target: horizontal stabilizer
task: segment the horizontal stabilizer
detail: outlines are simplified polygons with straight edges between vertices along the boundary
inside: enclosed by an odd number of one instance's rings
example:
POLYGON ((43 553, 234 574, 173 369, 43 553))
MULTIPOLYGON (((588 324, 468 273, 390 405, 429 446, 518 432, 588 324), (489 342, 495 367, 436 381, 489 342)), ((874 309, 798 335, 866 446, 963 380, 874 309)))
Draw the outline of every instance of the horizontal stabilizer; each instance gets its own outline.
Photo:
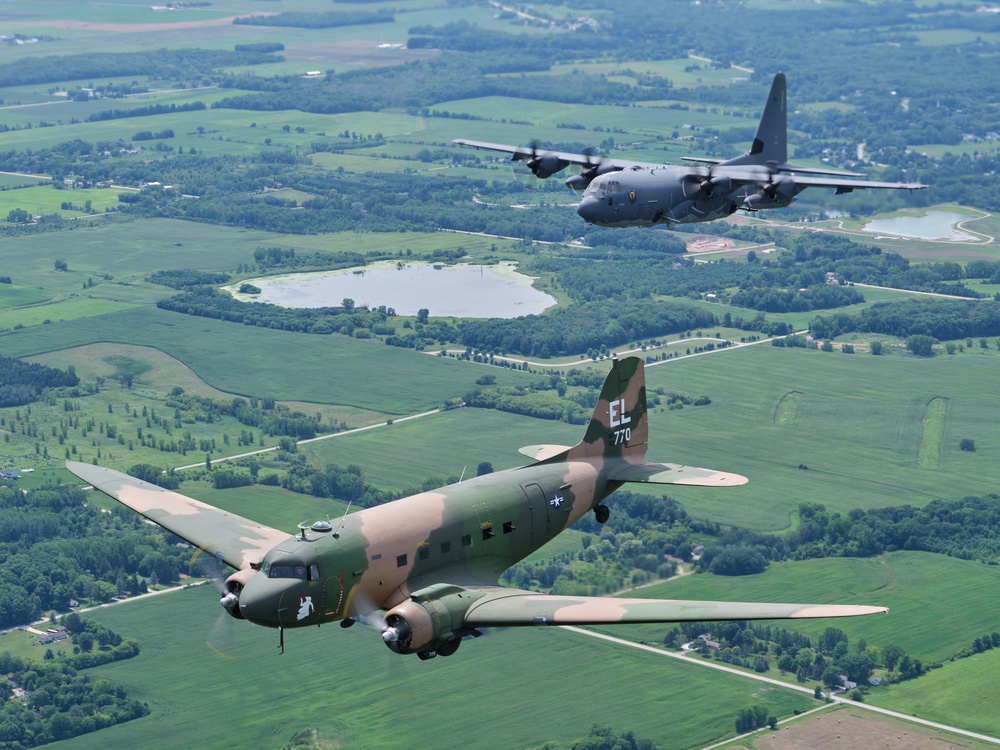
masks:
POLYGON ((541 461, 552 457, 569 450, 570 446, 554 444, 540 444, 521 447, 518 452, 537 461, 541 461))
POLYGON ((113 470, 79 462, 66 462, 69 471, 105 494, 236 569, 242 569, 261 560, 266 552, 290 537, 288 533, 259 524, 253 521, 113 470))
POLYGON ((626 464, 612 471, 608 477, 615 481, 657 484, 669 484, 695 486, 713 486, 720 487, 737 486, 747 483, 748 479, 741 475, 696 467, 674 464, 649 464, 626 464))
POLYGON ((478 600, 469 608, 464 619, 464 624, 471 627, 488 627, 530 625, 584 625, 697 621, 795 619, 847 617, 889 612, 887 608, 875 606, 700 601, 613 598, 595 598, 547 595, 523 591, 497 589, 478 600))

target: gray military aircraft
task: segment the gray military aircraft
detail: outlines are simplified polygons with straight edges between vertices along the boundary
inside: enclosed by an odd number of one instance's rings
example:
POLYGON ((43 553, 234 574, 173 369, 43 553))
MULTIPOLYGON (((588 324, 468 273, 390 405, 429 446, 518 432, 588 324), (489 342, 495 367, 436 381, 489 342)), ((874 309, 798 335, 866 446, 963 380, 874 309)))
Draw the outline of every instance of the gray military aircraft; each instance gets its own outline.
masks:
POLYGON ((748 479, 740 475, 683 465, 646 462, 648 427, 644 363, 635 357, 614 361, 584 436, 576 446, 532 445, 520 450, 533 461, 527 466, 486 475, 344 516, 339 523, 302 524, 295 536, 104 467, 69 461, 66 468, 96 488, 237 570, 222 585, 220 605, 233 617, 280 630, 303 627, 339 621, 346 627, 359 621, 374 625, 391 651, 427 658, 452 655, 464 638, 477 636, 487 627, 536 626, 729 620, 849 617, 888 611, 880 606, 698 601, 549 595, 497 585, 502 571, 541 547, 591 510, 599 523, 607 522, 610 509, 601 501, 625 483, 723 487, 743 485, 748 479))
POLYGON ((918 190, 926 188, 924 184, 868 181, 861 174, 792 165, 787 160, 786 78, 782 72, 775 76, 751 149, 743 155, 727 160, 684 156, 686 161, 707 165, 695 167, 646 163, 567 152, 541 151, 536 146, 522 147, 461 139, 452 142, 461 145, 513 154, 510 160, 523 162, 538 178, 547 178, 571 165, 578 165, 581 172, 566 179, 565 184, 575 190, 585 190, 576 211, 589 224, 612 227, 667 225, 710 221, 728 216, 739 210, 754 212, 762 209, 783 208, 794 202, 798 193, 809 187, 835 188, 837 194, 849 193, 856 189, 895 189, 918 190))

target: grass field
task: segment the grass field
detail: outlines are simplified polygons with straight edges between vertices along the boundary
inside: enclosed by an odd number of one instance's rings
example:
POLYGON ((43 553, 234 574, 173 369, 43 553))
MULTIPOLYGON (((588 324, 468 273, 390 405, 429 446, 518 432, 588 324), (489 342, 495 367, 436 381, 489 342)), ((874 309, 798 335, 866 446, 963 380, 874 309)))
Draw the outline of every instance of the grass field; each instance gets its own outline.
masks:
POLYGON ((199 588, 98 611, 91 615, 123 635, 139 638, 144 650, 136 659, 91 670, 88 674, 124 685, 131 695, 150 702, 153 712, 150 717, 62 743, 67 748, 122 746, 150 748, 207 747, 281 748, 299 730, 316 727, 323 739, 344 747, 415 747, 464 748, 483 742, 497 748, 523 748, 554 740, 565 744, 585 734, 598 721, 654 740, 659 747, 680 748, 703 745, 731 733, 737 710, 761 702, 779 717, 814 704, 809 697, 636 652, 556 629, 497 630, 464 646, 455 657, 424 663, 394 655, 379 642, 378 634, 363 627, 314 629, 286 633, 284 656, 277 653, 277 633, 234 621, 218 611, 213 590, 199 588), (472 710, 465 696, 488 695, 488 710, 472 710))
POLYGON ((935 721, 955 721, 955 717, 962 717, 961 724, 964 728, 1000 737, 1000 721, 997 716, 996 708, 1000 699, 1000 682, 992 678, 1000 669, 1000 651, 994 649, 968 658, 945 663, 941 669, 933 671, 917 680, 888 686, 883 690, 874 691, 868 701, 874 705, 882 706, 935 721))
MULTIPOLYGON (((861 638, 878 648, 894 643, 923 662, 944 661, 996 627, 991 603, 1000 584, 1000 570, 996 567, 930 553, 901 551, 887 554, 882 559, 836 558, 774 563, 763 573, 752 576, 729 577, 706 574, 692 575, 644 588, 641 595, 655 598, 700 599, 734 601, 781 601, 811 603, 866 604, 888 606, 889 616, 872 616, 831 621, 798 621, 783 626, 816 638, 831 624, 848 634, 852 646, 861 638)), ((647 626, 646 640, 660 642, 668 626, 647 626)))

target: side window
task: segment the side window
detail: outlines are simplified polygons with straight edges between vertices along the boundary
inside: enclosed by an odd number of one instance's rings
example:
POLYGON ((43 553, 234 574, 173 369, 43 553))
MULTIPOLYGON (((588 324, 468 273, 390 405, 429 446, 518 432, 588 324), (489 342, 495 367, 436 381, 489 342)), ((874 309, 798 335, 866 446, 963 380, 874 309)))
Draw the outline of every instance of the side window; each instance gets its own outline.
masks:
POLYGON ((463 547, 471 546, 472 542, 472 538, 471 534, 463 535, 461 542, 463 547))
POLYGON ((308 580, 313 581, 320 581, 320 572, 318 564, 311 564, 308 569, 308 580))
POLYGON ((451 541, 443 541, 440 545, 440 550, 442 554, 450 553, 451 547, 451 541))
POLYGON ((402 554, 397 556, 396 563, 397 561, 397 567, 405 567, 407 563, 407 554, 402 554))

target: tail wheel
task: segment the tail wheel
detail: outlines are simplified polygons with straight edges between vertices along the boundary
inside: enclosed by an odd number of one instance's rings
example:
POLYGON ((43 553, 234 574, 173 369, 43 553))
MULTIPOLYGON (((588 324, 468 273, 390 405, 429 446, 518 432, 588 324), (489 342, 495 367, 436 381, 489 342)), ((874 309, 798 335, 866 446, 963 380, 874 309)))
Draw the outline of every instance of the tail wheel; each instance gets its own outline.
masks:
POLYGON ((598 505, 594 510, 596 521, 602 525, 608 521, 610 514, 610 508, 604 505, 598 505))

